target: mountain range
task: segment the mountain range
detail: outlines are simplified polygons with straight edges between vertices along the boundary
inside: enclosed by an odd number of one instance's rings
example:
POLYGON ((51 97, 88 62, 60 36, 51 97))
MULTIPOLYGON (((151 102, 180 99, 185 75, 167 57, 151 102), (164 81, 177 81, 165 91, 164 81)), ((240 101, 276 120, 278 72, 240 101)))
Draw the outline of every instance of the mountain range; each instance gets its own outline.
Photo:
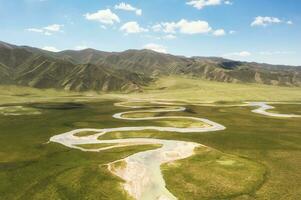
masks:
POLYGON ((86 49, 77 51, 69 50, 58 52, 51 52, 36 48, 25 46, 18 46, 10 44, 4 42, 0 42, 0 84, 28 86, 38 88, 54 88, 77 91, 85 91, 89 90, 102 91, 141 91, 144 85, 146 86, 158 78, 171 75, 185 76, 215 81, 237 83, 254 83, 284 86, 301 86, 301 67, 292 66, 274 65, 236 61, 215 57, 186 57, 160 53, 149 50, 129 50, 121 52, 106 52, 93 49, 86 49))

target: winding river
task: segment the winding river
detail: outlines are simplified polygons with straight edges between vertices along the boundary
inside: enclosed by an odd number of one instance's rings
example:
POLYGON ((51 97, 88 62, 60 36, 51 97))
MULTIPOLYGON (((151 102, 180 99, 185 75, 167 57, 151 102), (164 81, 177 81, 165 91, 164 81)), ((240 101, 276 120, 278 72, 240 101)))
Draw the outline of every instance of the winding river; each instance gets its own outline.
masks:
POLYGON ((276 108, 272 106, 271 106, 264 102, 251 102, 247 105, 258 107, 257 109, 252 110, 252 112, 259 114, 260 114, 272 117, 289 118, 301 117, 301 115, 291 114, 286 114, 274 113, 268 112, 268 110, 276 108))
MULTIPOLYGON (((201 147, 202 145, 197 143, 173 140, 166 140, 147 138, 135 138, 107 140, 100 140, 99 137, 107 133, 116 132, 153 130, 167 132, 189 133, 196 132, 206 132, 224 130, 224 126, 215 122, 202 118, 182 116, 168 116, 132 117, 136 114, 150 113, 178 112, 185 111, 186 107, 176 106, 176 104, 160 102, 150 102, 150 106, 144 105, 133 105, 135 102, 116 103, 115 105, 126 107, 136 110, 114 114, 113 117, 122 120, 153 120, 180 119, 198 122, 204 125, 193 127, 143 126, 131 127, 108 128, 102 129, 78 129, 51 137, 49 141, 59 143, 68 147, 85 151, 97 152, 123 146, 153 144, 161 144, 160 148, 145 151, 134 154, 122 160, 127 164, 121 169, 115 170, 113 166, 116 161, 108 164, 108 169, 114 174, 125 180, 124 188, 130 195, 136 199, 149 200, 159 199, 160 200, 173 200, 178 199, 166 189, 164 180, 160 168, 162 164, 189 157, 193 155, 195 147, 201 147), (105 147, 89 149, 79 146, 88 144, 102 144, 106 145, 105 147), (85 136, 77 136, 77 133, 88 132, 96 133, 85 136)), ((267 114, 266 110, 272 108, 264 103, 249 103, 248 106, 255 106, 260 108, 252 111, 254 112, 271 116, 276 116, 267 114)), ((277 117, 295 117, 292 116, 277 114, 277 117)), ((137 101, 136 104, 141 103, 141 101, 137 101)), ((147 103, 144 100, 142 103, 147 103)))

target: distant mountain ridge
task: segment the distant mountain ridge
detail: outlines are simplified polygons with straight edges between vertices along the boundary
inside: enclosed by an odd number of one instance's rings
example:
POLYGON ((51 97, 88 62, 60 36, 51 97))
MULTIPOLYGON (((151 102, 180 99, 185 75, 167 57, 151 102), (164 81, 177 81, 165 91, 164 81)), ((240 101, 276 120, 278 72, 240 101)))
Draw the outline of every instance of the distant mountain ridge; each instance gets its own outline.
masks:
MULTIPOLYGON (((140 90, 142 86, 147 84, 151 79, 141 74, 119 69, 111 69, 99 64, 96 65, 89 61, 82 64, 78 61, 68 57, 65 57, 64 52, 60 53, 54 53, 35 48, 22 46, 21 47, 1 42, 0 45, 0 84, 11 84, 34 87, 37 88, 54 88, 79 91, 93 90, 100 91, 116 91, 114 90, 129 91, 140 90)), ((83 56, 74 55, 74 58, 83 59, 90 59, 89 55, 79 53, 83 56)))
POLYGON ((56 88, 68 90, 81 91, 93 90, 100 91, 136 91, 141 90, 142 86, 146 86, 153 80, 161 76, 172 75, 182 75, 222 82, 245 83, 255 83, 286 86, 301 86, 301 67, 285 66, 243 62, 214 57, 194 57, 190 58, 159 53, 149 50, 129 50, 122 52, 107 52, 91 49, 79 50, 81 51, 68 50, 55 53, 32 47, 11 45, 0 41, 0 84, 11 84, 41 88, 56 88))

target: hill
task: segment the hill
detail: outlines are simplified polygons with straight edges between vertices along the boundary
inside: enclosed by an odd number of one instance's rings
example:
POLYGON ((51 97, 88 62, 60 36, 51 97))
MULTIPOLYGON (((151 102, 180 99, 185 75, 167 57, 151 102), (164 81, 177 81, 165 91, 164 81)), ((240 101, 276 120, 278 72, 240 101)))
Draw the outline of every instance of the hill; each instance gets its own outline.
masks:
MULTIPOLYGON (((34 87, 37 88, 59 88, 67 90, 84 91, 88 90, 107 91, 118 90, 127 91, 140 90, 141 86, 147 84, 151 79, 139 73, 116 69, 107 68, 101 64, 93 64, 89 62, 82 64, 65 55, 66 51, 59 54, 29 47, 20 47, 4 43, 0 43, 0 84, 11 84, 34 87)), ((87 54, 83 54, 79 59, 86 59, 87 54)), ((75 52, 75 57, 77 57, 75 52)))
POLYGON ((190 58, 159 53, 149 50, 129 50, 122 52, 107 52, 91 49, 87 49, 78 51, 68 50, 56 53, 43 50, 36 48, 24 46, 18 46, 2 42, 0 42, 0 84, 10 84, 34 87, 37 88, 59 88, 67 90, 82 91, 92 90, 101 91, 140 91, 142 86, 146 86, 152 81, 160 77, 173 75, 182 76, 215 81, 233 83, 255 83, 271 85, 288 86, 301 86, 301 67, 242 62, 213 57, 194 57, 190 58))

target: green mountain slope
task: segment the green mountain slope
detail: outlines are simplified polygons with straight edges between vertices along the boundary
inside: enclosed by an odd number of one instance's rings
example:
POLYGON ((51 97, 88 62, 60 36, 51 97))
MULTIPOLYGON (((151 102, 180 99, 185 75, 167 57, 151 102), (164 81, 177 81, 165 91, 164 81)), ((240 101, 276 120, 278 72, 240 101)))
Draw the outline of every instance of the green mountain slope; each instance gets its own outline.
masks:
MULTIPOLYGON (((67 90, 84 91, 88 90, 107 91, 131 91, 140 90, 141 86, 147 84, 151 79, 141 74, 129 71, 107 68, 99 64, 95 65, 90 63, 80 64, 71 57, 66 57, 66 52, 62 52, 62 54, 58 54, 29 47, 20 47, 4 43, 0 43, 0 84, 13 84, 38 88, 59 88, 67 90)), ((88 58, 93 60, 99 57, 95 55, 88 58)), ((80 59, 85 58, 85 56, 79 57, 77 58, 80 59)), ((78 52, 74 56, 76 59, 78 52)))
POLYGON ((66 77, 62 83, 63 88, 69 90, 83 91, 87 90, 106 91, 130 91, 139 90, 141 86, 146 84, 150 79, 146 78, 142 75, 136 73, 132 73, 127 71, 122 72, 117 70, 110 70, 103 66, 91 64, 84 64, 78 65, 72 69, 71 73, 66 77))
POLYGON ((88 90, 105 91, 137 91, 154 79, 162 76, 171 75, 179 75, 215 81, 239 83, 255 83, 286 86, 301 86, 301 67, 284 66, 242 62, 213 57, 194 57, 190 58, 159 53, 149 50, 129 50, 122 52, 106 52, 90 49, 78 51, 69 50, 56 53, 42 50, 37 48, 22 46, 18 46, 0 42, 0 84, 12 84, 35 87, 36 88, 59 88, 67 90, 84 91, 88 90))
POLYGON ((134 72, 139 72, 151 77, 156 77, 162 75, 187 75, 215 81, 226 82, 255 83, 286 86, 301 86, 301 68, 298 67, 252 63, 234 61, 221 58, 214 58, 198 57, 188 58, 166 54, 163 54, 148 50, 129 50, 118 53, 101 52, 96 50, 88 49, 74 53, 69 55, 78 63, 88 63, 101 64, 112 69, 122 69, 134 72), (86 57, 82 57, 79 55, 87 55, 86 57))
POLYGON ((13 82, 13 80, 11 78, 11 70, 5 65, 1 63, 0 64, 0 84, 8 84, 13 82))
POLYGON ((70 61, 77 64, 84 64, 89 63, 94 64, 98 64, 107 56, 111 54, 111 53, 100 51, 92 49, 86 49, 78 51, 70 50, 63 51, 57 54, 55 54, 56 57, 61 59, 70 61))

